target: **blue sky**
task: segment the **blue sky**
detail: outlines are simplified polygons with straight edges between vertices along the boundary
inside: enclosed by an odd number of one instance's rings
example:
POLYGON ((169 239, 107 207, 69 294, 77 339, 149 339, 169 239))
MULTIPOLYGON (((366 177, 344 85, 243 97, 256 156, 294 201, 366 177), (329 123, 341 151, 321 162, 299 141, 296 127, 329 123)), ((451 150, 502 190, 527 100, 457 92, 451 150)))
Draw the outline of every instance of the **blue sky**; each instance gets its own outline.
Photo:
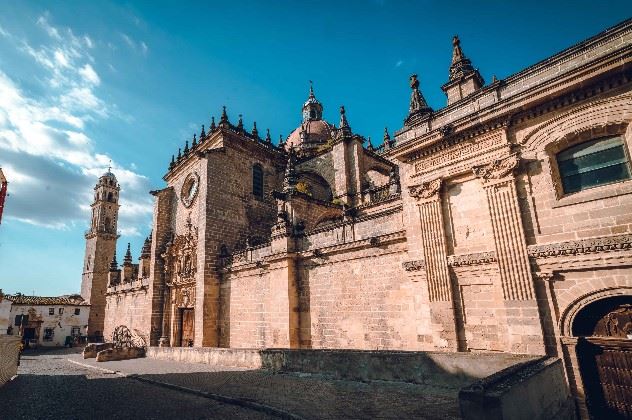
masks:
POLYGON ((122 184, 119 255, 130 241, 135 259, 150 228, 152 208, 149 190, 159 188, 171 155, 226 105, 232 121, 242 112, 247 128, 256 120, 260 133, 269 127, 275 140, 290 133, 300 122, 300 108, 308 93, 309 80, 313 80, 317 97, 324 103, 326 120, 338 122, 338 107, 344 104, 353 131, 380 140, 385 125, 392 130, 400 128, 407 111, 409 95, 408 76, 414 72, 420 75, 422 92, 433 109, 443 108, 446 101, 440 87, 447 79, 453 34, 459 34, 464 52, 489 82, 494 74, 501 79, 632 16, 632 5, 629 1, 515 2, 366 1, 340 2, 282 1, 236 2, 78 2, 4 2, 0 7, 0 165, 11 182, 0 234, 0 286, 4 291, 56 295, 79 291, 84 245, 83 233, 88 224, 92 187, 112 159, 113 170, 122 184))

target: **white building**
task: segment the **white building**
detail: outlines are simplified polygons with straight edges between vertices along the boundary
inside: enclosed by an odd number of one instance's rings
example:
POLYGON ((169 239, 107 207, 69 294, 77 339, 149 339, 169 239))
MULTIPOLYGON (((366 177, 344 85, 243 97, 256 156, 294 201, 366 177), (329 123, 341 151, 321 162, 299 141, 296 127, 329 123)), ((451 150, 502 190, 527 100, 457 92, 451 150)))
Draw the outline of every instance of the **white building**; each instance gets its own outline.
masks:
POLYGON ((88 321, 90 306, 78 295, 55 297, 28 296, 18 294, 0 296, 0 334, 22 335, 24 341, 41 346, 51 347, 64 346, 67 337, 85 337, 88 321), (11 303, 7 318, 7 302, 11 303))

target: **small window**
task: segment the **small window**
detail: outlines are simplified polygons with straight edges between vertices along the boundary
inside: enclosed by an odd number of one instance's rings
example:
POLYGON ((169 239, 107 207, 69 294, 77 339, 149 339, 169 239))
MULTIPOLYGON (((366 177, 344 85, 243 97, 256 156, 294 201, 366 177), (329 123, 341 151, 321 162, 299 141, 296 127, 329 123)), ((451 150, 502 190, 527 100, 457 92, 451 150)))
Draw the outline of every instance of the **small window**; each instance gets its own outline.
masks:
POLYGON ((15 326, 27 325, 28 324, 29 316, 27 315, 16 315, 15 320, 15 326))
POLYGON ((630 179, 630 165, 622 137, 610 137, 589 141, 567 149, 557 154, 557 161, 562 182, 563 192, 567 194, 577 192, 582 190, 623 180, 630 179))
POLYGON ((80 308, 75 308, 74 313, 74 315, 80 315, 80 308))
POLYGON ((59 308, 58 313, 60 315, 62 315, 64 312, 64 308, 62 307, 63 308, 59 308))
POLYGON ((54 336, 54 329, 52 328, 45 328, 44 331, 44 335, 43 340, 46 341, 52 341, 54 336))
POLYGON ((55 311, 54 308, 49 308, 49 315, 54 315, 55 311))
POLYGON ((253 195, 259 199, 263 199, 264 192, 263 183, 263 170, 261 164, 255 164, 253 167, 253 177, 252 175, 253 183, 253 195))
POLYGON ((80 327, 72 327, 71 330, 71 336, 80 336, 80 327))

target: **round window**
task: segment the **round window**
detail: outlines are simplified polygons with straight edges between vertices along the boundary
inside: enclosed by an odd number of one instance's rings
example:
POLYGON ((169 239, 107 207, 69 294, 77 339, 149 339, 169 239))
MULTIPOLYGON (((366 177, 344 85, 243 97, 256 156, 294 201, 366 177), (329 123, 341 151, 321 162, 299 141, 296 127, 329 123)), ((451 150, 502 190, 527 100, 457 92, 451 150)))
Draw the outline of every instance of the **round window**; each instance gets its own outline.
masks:
POLYGON ((197 195, 199 187, 199 177, 196 172, 188 174, 182 186, 181 191, 181 200, 185 207, 190 207, 193 203, 197 195))

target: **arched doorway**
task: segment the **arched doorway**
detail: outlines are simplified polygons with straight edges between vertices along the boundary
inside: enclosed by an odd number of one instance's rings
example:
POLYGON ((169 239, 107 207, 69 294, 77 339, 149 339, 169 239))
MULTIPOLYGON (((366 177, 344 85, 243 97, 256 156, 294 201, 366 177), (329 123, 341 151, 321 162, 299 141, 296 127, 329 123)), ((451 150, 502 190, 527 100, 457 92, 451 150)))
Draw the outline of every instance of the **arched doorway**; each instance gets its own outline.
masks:
POLYGON ((591 417, 597 419, 632 419, 632 295, 610 297, 595 301, 586 306, 577 313, 572 325, 573 336, 578 337, 577 348, 577 356, 585 392, 588 409, 591 417))

